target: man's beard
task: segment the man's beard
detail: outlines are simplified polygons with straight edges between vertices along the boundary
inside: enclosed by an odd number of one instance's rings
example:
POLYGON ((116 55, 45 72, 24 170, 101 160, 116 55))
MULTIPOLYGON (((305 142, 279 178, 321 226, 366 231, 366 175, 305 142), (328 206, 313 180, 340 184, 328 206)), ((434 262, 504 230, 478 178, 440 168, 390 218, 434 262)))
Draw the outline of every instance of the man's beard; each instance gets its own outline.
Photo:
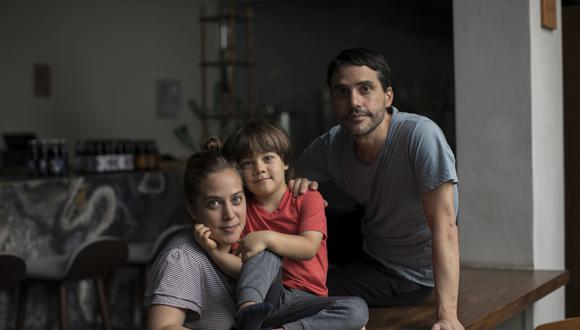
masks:
POLYGON ((352 135, 355 137, 362 137, 370 134, 380 125, 384 118, 386 110, 373 112, 364 109, 356 108, 352 108, 350 112, 341 122, 341 126, 352 135), (354 116, 363 116, 370 117, 371 122, 367 125, 361 128, 359 124, 354 127, 357 129, 353 129, 352 125, 347 121, 354 116))

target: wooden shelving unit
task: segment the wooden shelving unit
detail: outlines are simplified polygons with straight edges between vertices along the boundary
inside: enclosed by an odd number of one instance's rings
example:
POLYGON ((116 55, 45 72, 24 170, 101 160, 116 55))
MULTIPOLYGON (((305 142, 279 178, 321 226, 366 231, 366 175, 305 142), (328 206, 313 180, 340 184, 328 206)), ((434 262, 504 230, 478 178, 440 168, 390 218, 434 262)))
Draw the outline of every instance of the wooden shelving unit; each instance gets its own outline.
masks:
POLYGON ((201 122, 203 137, 207 137, 210 133, 216 136, 216 132, 210 132, 209 126, 210 122, 218 122, 220 129, 217 135, 223 134, 227 124, 230 123, 254 118, 256 109, 255 74, 254 21, 253 11, 249 7, 242 10, 231 6, 223 9, 219 15, 206 15, 205 8, 201 7, 200 13, 201 37, 200 56, 201 80, 201 105, 197 112, 201 122), (208 50, 207 36, 209 28, 217 28, 219 37, 218 49, 208 50), (208 70, 220 69, 220 77, 218 86, 209 86, 208 70), (214 96, 213 107, 209 107, 208 95, 212 91, 214 96), (245 70, 246 81, 242 81, 239 77, 239 70, 245 70), (242 38, 245 43, 244 47, 238 47, 238 43, 242 38), (208 51, 216 51, 213 57, 208 55, 208 51), (241 95, 242 84, 246 95, 241 95), (216 87, 220 90, 210 90, 216 87))

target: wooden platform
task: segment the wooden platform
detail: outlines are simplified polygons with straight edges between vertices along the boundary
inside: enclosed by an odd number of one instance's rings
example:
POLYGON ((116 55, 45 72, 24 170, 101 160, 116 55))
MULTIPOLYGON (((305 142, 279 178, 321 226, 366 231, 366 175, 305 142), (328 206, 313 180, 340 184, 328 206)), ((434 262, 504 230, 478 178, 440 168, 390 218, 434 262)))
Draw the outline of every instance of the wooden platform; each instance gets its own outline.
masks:
MULTIPOLYGON (((458 308, 459 318, 466 329, 489 329, 499 324, 525 309, 533 303, 564 285, 569 281, 569 273, 565 271, 515 270, 505 270, 481 268, 468 268, 462 267, 461 273, 458 308)), ((391 330, 400 329, 410 330, 417 329, 430 329, 436 318, 436 314, 434 297, 430 296, 420 306, 397 308, 371 308, 369 322, 366 329, 387 329, 391 330)))

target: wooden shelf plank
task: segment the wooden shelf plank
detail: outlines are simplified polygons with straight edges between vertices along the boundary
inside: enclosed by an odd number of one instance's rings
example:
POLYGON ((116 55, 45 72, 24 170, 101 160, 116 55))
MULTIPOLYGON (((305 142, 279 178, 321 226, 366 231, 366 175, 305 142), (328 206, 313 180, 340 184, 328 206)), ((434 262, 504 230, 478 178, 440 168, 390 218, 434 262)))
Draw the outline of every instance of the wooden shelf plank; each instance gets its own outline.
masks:
MULTIPOLYGON (((466 329, 486 329, 494 327, 515 315, 545 296, 568 283, 570 274, 566 271, 524 270, 512 270, 462 267, 461 272, 458 307, 459 318, 466 329)), ((370 330, 379 329, 391 330, 402 329, 430 329, 436 318, 435 298, 431 294, 421 305, 408 307, 388 308, 371 308, 369 322, 366 327, 370 330)))

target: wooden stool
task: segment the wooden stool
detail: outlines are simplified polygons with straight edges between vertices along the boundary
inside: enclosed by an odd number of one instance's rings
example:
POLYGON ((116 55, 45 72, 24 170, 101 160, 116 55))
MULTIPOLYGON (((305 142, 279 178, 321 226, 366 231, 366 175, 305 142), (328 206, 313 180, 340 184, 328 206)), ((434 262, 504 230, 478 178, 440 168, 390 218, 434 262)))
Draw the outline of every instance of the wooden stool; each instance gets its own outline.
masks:
POLYGON ((94 279, 97 287, 98 299, 104 324, 106 329, 112 329, 110 314, 110 307, 103 280, 106 275, 125 265, 128 254, 128 248, 126 242, 112 237, 99 237, 82 245, 71 254, 26 261, 26 279, 23 284, 22 301, 22 308, 19 308, 18 315, 19 322, 25 318, 27 286, 33 282, 38 282, 58 286, 60 293, 60 329, 64 330, 68 329, 67 316, 67 292, 66 283, 88 279, 94 279))
MULTIPOLYGON (((12 254, 0 253, 0 290, 15 290, 18 303, 20 304, 22 300, 19 296, 20 296, 20 284, 25 276, 26 270, 26 266, 24 260, 12 254)), ((19 325, 19 321, 17 319, 17 329, 23 329, 19 325)))
POLYGON ((534 329, 537 330, 575 330, 580 329, 580 317, 572 317, 574 318, 570 318, 558 321, 547 323, 539 326, 534 329))

